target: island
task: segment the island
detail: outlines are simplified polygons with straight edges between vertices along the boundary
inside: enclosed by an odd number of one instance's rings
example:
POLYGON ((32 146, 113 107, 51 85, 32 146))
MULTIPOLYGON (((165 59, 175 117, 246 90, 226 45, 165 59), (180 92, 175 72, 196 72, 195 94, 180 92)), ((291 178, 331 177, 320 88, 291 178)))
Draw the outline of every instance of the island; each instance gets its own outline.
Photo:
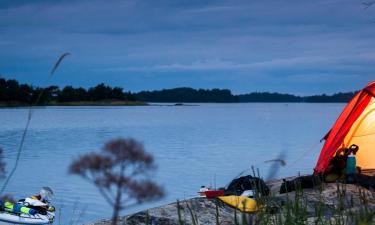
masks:
POLYGON ((143 106, 149 103, 177 103, 176 106, 180 106, 183 103, 259 103, 263 102, 270 103, 333 103, 337 102, 342 103, 348 102, 358 91, 351 92, 339 93, 328 95, 324 94, 308 96, 298 96, 290 94, 265 92, 254 92, 236 95, 227 89, 196 89, 188 87, 183 87, 150 91, 144 91, 136 92, 126 91, 121 87, 111 87, 103 83, 101 83, 93 87, 88 88, 68 86, 62 87, 53 85, 46 87, 37 87, 27 84, 20 84, 17 80, 11 79, 0 78, 0 107, 8 107, 38 105, 39 106, 143 106))

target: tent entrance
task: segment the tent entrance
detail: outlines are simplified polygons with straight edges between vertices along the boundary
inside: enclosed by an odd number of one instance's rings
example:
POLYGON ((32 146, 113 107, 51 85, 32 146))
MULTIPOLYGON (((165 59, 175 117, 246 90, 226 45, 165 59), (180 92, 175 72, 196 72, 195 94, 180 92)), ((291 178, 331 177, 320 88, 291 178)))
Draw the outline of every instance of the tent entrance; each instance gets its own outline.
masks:
POLYGON ((375 100, 373 97, 369 104, 360 116, 353 125, 346 136, 343 142, 343 147, 348 147, 354 144, 359 145, 359 150, 356 156, 357 161, 357 165, 364 169, 375 169, 375 100))

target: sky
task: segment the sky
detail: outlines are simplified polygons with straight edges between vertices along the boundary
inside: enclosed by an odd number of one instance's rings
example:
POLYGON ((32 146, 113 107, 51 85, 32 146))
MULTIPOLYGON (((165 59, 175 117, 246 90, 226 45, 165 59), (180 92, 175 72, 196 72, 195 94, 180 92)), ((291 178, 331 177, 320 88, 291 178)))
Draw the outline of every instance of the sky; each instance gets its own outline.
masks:
POLYGON ((179 87, 208 88, 226 88, 237 94, 258 91, 278 92, 305 95, 325 93, 329 94, 360 89, 375 78, 375 6, 367 8, 358 0, 258 0, 214 1, 192 0, 35 0, 0 0, 0 73, 2 77, 40 86, 54 85, 63 86, 68 85, 90 87, 102 82, 112 86, 119 86, 131 91, 150 90, 179 87), (66 51, 72 54, 63 61, 59 70, 52 79, 48 81, 48 74, 58 57, 66 51))

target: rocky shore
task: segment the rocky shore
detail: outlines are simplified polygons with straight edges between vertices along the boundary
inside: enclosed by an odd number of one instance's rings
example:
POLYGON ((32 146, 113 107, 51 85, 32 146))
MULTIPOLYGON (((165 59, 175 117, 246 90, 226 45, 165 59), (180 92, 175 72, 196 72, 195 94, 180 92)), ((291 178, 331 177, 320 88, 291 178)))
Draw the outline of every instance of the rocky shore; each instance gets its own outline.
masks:
MULTIPOLYGON (((216 199, 210 199, 197 197, 191 199, 185 200, 178 203, 173 203, 143 211, 122 218, 119 224, 134 225, 144 225, 148 224, 157 225, 178 225, 183 224, 216 225, 218 220, 220 225, 234 225, 236 220, 240 224, 243 219, 249 220, 255 220, 256 214, 248 214, 244 215, 216 199)), ((305 208, 308 224, 315 224, 317 214, 316 210, 318 206, 324 208, 325 219, 331 217, 340 208, 346 212, 357 212, 363 204, 363 200, 366 199, 368 209, 375 212, 375 193, 369 190, 353 184, 346 184, 328 183, 316 188, 303 189, 303 198, 296 201, 302 201, 305 202, 305 208)), ((283 180, 274 180, 267 183, 272 193, 274 201, 282 204, 288 201, 291 202, 295 201, 296 192, 291 192, 283 194, 279 194, 279 190, 283 180)), ((110 220, 103 220, 88 224, 91 225, 110 225, 110 220)))

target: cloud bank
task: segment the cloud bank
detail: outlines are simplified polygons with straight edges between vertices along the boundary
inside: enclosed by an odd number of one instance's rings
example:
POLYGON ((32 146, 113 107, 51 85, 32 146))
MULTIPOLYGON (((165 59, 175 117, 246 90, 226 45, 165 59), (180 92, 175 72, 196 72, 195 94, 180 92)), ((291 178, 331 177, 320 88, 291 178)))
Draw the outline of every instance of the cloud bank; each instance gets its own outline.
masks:
POLYGON ((16 1, 5 0, 0 2, 0 74, 8 78, 15 78, 21 81, 43 86, 52 63, 61 52, 71 52, 72 56, 52 83, 60 85, 90 86, 100 82, 121 86, 128 90, 156 89, 180 86, 190 86, 198 88, 230 88, 236 93, 255 91, 275 91, 299 94, 329 93, 359 89, 374 78, 375 48, 374 36, 375 32, 375 9, 369 8, 365 10, 363 5, 356 0, 276 1, 182 1, 164 0, 160 1, 120 0, 98 1, 100 0, 16 1))

